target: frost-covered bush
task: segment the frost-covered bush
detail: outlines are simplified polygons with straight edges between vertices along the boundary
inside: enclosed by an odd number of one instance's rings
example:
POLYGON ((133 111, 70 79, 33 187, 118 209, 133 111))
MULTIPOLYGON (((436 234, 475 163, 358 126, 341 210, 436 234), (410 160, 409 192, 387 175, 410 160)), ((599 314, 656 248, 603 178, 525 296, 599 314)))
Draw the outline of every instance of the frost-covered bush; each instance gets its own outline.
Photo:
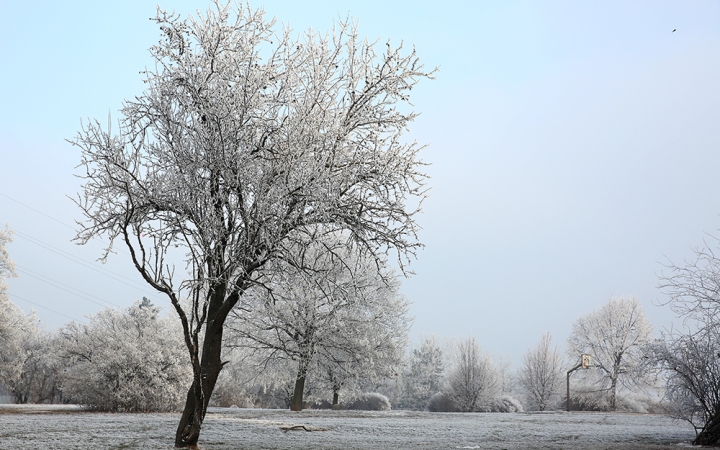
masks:
POLYGON ((389 410, 391 409, 391 405, 387 397, 379 393, 367 393, 363 394, 347 405, 346 409, 353 410, 385 411, 389 410))
POLYGON ((320 409, 325 410, 334 408, 331 402, 327 400, 316 400, 312 402, 309 402, 307 408, 310 409, 320 409))
POLYGON ((6 248, 7 243, 12 242, 12 233, 6 225, 4 229, 0 229, 0 382, 9 391, 14 391, 14 385, 20 378, 22 359, 21 348, 27 328, 35 326, 34 318, 27 316, 13 303, 9 300, 6 291, 5 278, 16 276, 14 263, 10 258, 6 248))
POLYGON ((576 392, 572 392, 570 396, 570 410, 575 411, 608 411, 611 410, 607 401, 607 397, 604 392, 591 391, 577 390, 576 392))
POLYGON ((490 406, 490 412, 510 413, 523 412, 524 410, 522 404, 518 400, 511 396, 507 395, 502 395, 501 397, 493 401, 490 406))
POLYGON ((428 411, 433 412, 457 412, 458 410, 453 401, 451 397, 447 394, 443 392, 438 392, 432 396, 428 402, 427 407, 428 411))
MULTIPOLYGON (((215 389, 210 401, 210 406, 282 409, 289 407, 292 398, 296 365, 293 361, 286 358, 271 358, 266 351, 256 351, 252 349, 227 347, 223 350, 222 359, 227 362, 220 373, 215 389)), ((314 387, 312 383, 308 383, 308 389, 314 387)))
POLYGON ((65 396, 77 402, 98 410, 119 411, 165 411, 179 409, 192 379, 192 374, 178 326, 169 318, 158 318, 159 308, 152 305, 146 298, 124 311, 106 309, 91 317, 89 325, 71 323, 61 330, 61 340, 64 356, 70 363, 65 373, 63 386, 65 396))
POLYGON ((33 313, 27 315, 8 298, 4 279, 16 276, 13 262, 10 258, 6 248, 7 243, 12 242, 12 233, 7 226, 0 230, 0 390, 9 393, 17 403, 38 403, 59 400, 59 384, 57 351, 53 347, 54 339, 52 335, 41 330, 33 313))
POLYGON ((618 410, 623 411, 639 413, 660 414, 667 413, 668 409, 670 405, 664 402, 662 396, 656 392, 649 392, 637 393, 631 392, 618 394, 617 403, 618 410))
POLYGON ((24 363, 26 358, 27 342, 33 338, 39 332, 36 321, 32 315, 27 315, 4 295, 0 284, 0 383, 17 398, 18 386, 21 381, 24 363))

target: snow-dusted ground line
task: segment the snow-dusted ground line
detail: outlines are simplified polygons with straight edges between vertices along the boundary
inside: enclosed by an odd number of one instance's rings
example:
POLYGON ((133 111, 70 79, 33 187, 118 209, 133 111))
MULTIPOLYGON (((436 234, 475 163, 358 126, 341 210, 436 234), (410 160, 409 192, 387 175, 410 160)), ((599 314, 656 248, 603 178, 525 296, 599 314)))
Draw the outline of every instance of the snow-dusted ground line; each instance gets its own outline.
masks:
MULTIPOLYGON (((529 413, 521 414, 437 413, 402 411, 375 412, 307 410, 299 413, 281 410, 210 408, 202 434, 200 448, 208 450, 253 449, 510 449, 672 449, 688 445, 695 434, 689 425, 656 415, 596 413, 529 413), (326 430, 309 432, 303 430, 283 431, 281 427, 304 425, 307 429, 326 430)), ((174 431, 179 418, 178 414, 118 414, 84 412, 71 409, 54 410, 46 408, 27 409, 7 408, 3 404, 0 408, 0 449, 171 449, 174 431)))

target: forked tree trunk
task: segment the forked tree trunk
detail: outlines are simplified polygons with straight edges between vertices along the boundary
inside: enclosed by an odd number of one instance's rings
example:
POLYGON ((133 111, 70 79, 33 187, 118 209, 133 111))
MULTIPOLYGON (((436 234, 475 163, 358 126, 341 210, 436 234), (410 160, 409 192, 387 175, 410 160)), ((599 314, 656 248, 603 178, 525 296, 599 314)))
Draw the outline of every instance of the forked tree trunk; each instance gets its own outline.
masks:
POLYGON ((209 321, 206 330, 200 366, 201 381, 199 390, 195 380, 188 392, 185 406, 176 433, 175 448, 195 447, 197 444, 209 401, 222 368, 221 356, 223 328, 224 321, 217 320, 209 321))

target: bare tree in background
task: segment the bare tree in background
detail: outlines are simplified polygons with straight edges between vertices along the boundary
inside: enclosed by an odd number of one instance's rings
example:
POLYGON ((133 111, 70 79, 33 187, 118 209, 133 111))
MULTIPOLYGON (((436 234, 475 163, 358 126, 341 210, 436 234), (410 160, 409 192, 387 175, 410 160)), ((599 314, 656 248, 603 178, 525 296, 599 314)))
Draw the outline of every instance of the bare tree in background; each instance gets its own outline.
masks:
POLYGON ((392 250, 403 267, 419 247, 415 216, 425 195, 425 180, 418 154, 421 147, 400 138, 416 115, 407 107, 411 91, 422 78, 431 78, 414 53, 387 43, 378 47, 359 37, 354 23, 341 21, 327 36, 309 32, 297 38, 288 28, 277 34, 262 12, 243 6, 222 5, 217 0, 208 12, 185 20, 159 9, 155 21, 163 32, 160 42, 149 50, 155 62, 145 73, 146 91, 123 104, 118 130, 104 129, 95 121, 84 126, 72 143, 81 148, 84 184, 77 202, 87 219, 76 239, 84 244, 97 235, 111 240, 104 257, 108 257, 117 239, 127 247, 134 265, 147 283, 170 300, 181 322, 194 376, 176 434, 176 447, 196 446, 207 406, 223 364, 220 356, 226 319, 269 262, 286 260, 295 247, 317 233, 345 231, 351 244, 378 258, 392 250))
POLYGON ((398 284, 394 276, 369 255, 358 255, 336 236, 331 236, 311 246, 304 246, 292 263, 277 267, 268 275, 269 279, 258 279, 263 285, 246 294, 248 300, 242 310, 231 312, 228 345, 254 348, 263 353, 279 354, 281 358, 290 358, 298 364, 291 410, 302 410, 305 384, 312 366, 320 366, 320 370, 330 379, 335 404, 340 389, 347 379, 363 376, 369 378, 386 374, 388 369, 398 369, 404 352, 409 324, 407 315, 408 303, 398 292, 398 284))
POLYGON ((568 351, 571 357, 575 358, 584 353, 591 354, 593 366, 601 371, 605 387, 609 394, 609 408, 615 411, 617 403, 617 387, 619 382, 628 385, 639 382, 646 366, 643 362, 643 349, 649 343, 652 327, 646 318, 639 301, 634 297, 612 298, 597 311, 581 317, 574 323, 572 332, 568 340, 568 351))
POLYGON ((420 410, 426 409, 429 401, 432 396, 442 391, 446 365, 443 352, 435 337, 425 337, 418 348, 413 349, 408 360, 406 370, 403 376, 401 407, 406 408, 420 410))
POLYGON ((672 330, 652 346, 656 359, 669 375, 668 382, 668 395, 675 405, 674 415, 688 421, 695 427, 697 434, 693 444, 697 445, 716 446, 720 443, 720 260, 706 243, 704 248, 694 249, 694 258, 681 265, 670 263, 667 267, 669 273, 664 273, 660 276, 659 287, 669 295, 669 305, 676 314, 683 318, 684 329, 672 330))
POLYGON ((447 393, 457 409, 466 412, 476 411, 485 409, 489 410, 491 403, 500 396, 500 383, 499 374, 491 358, 482 352, 475 338, 468 338, 458 343, 456 360, 447 377, 447 393))
POLYGON ((530 401, 539 411, 544 411, 562 391, 563 383, 563 374, 562 359, 556 347, 552 347, 552 337, 549 333, 545 333, 535 349, 528 350, 523 359, 523 364, 519 370, 518 381, 530 401))

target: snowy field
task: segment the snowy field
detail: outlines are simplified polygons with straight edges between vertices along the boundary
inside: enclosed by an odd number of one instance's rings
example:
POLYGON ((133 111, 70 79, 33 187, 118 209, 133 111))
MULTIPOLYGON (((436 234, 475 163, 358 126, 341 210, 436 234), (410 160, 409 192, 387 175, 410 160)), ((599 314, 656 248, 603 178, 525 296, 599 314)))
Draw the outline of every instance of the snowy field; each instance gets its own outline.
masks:
MULTIPOLYGON (((441 413, 398 411, 376 412, 309 410, 298 413, 282 410, 264 410, 221 408, 210 408, 201 437, 200 448, 208 450, 243 449, 571 449, 668 449, 688 446, 695 433, 689 425, 656 415, 593 413, 523 413, 519 414, 441 413), (282 430, 299 425, 313 432, 302 429, 282 430)), ((0 449, 171 449, 179 414, 121 414, 84 412, 72 407, 53 409, 45 407, 17 407, 13 405, 0 405, 0 449)))

